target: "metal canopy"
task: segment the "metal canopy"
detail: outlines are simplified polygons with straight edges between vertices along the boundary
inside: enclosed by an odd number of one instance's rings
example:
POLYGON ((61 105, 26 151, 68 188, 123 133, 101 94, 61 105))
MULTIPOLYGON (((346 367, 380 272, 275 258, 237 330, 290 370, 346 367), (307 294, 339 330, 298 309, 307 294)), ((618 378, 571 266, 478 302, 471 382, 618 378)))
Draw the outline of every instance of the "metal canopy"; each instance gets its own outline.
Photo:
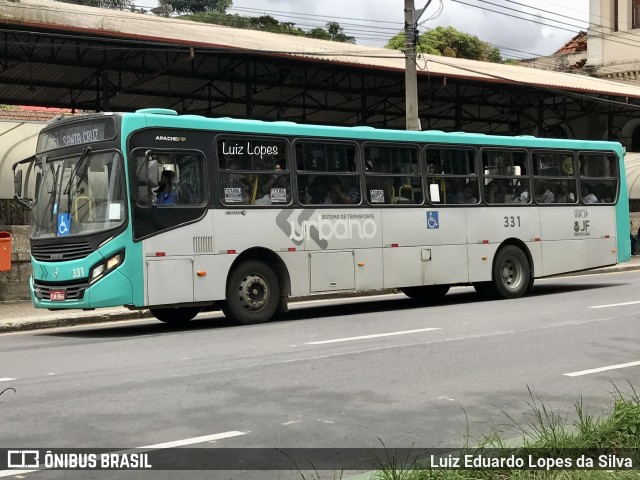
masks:
MULTIPOLYGON (((367 125, 402 129, 405 125, 404 71, 382 62, 368 64, 332 60, 311 55, 292 55, 186 39, 158 42, 145 36, 86 27, 63 25, 12 17, 3 20, 0 30, 3 45, 0 51, 0 104, 33 105, 93 111, 129 111, 151 107, 171 108, 183 113, 339 125, 367 125)), ((577 85, 586 77, 575 76, 575 88, 516 83, 502 77, 470 72, 446 73, 447 68, 431 70, 427 68, 418 74, 419 112, 423 129, 455 130, 507 134, 531 133, 542 136, 563 135, 580 138, 613 138, 626 122, 638 116, 640 89, 613 87, 613 83, 577 85)), ((298 37, 284 37, 295 48, 298 37)), ((58 4, 70 8, 90 8, 58 4)))

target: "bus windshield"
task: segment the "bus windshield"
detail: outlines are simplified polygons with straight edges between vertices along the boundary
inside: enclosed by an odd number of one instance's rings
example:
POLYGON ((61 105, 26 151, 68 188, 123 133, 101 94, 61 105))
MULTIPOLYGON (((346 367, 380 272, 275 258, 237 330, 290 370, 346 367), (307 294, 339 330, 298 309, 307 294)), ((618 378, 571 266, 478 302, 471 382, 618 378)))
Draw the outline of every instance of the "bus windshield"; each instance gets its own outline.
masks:
POLYGON ((92 152, 90 148, 86 148, 81 152, 69 156, 50 159, 43 155, 36 160, 42 173, 33 209, 32 238, 73 236, 110 229, 121 225, 125 220, 125 183, 122 156, 118 151, 92 152))

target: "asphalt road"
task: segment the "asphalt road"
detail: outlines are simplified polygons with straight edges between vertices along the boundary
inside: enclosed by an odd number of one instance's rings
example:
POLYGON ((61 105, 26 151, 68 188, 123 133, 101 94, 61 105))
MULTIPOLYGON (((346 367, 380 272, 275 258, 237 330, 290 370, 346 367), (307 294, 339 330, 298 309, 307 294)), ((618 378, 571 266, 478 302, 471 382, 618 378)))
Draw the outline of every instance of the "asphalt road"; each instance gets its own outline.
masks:
MULTIPOLYGON (((453 288, 441 306, 418 306, 402 295, 297 304, 286 317, 270 324, 238 327, 230 325, 220 314, 201 314, 187 327, 177 331, 151 320, 0 335, 0 389, 15 388, 0 396, 0 447, 5 448, 131 448, 180 441, 183 446, 314 448, 337 447, 460 447, 469 433, 471 442, 496 429, 509 438, 517 434, 512 422, 526 423, 532 397, 561 414, 573 415, 575 402, 581 400, 590 413, 600 413, 612 403, 615 386, 625 391, 640 384, 640 322, 640 274, 633 272, 540 280, 529 297, 506 301, 478 301, 473 288, 453 288)), ((23 473, 23 478, 167 478, 294 478, 294 474, 247 472, 47 472, 23 473)), ((0 471, 0 477, 13 474, 0 471)))

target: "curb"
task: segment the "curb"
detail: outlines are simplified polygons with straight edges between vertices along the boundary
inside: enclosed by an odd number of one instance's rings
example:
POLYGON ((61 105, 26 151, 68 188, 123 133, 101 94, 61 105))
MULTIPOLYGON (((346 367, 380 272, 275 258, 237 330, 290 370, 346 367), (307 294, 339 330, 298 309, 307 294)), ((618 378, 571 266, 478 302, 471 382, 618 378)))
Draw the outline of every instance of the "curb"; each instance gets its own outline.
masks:
MULTIPOLYGON (((136 310, 119 312, 95 313, 86 315, 74 313, 74 309, 67 311, 73 314, 69 317, 59 317, 30 320, 29 317, 17 318, 12 322, 0 323, 0 334, 36 330, 94 324, 98 323, 130 320, 153 319, 153 315, 147 310, 136 310)), ((324 294, 304 297, 293 297, 289 299, 289 303, 333 299, 356 298, 397 293, 399 289, 382 289, 365 292, 324 294)), ((547 278, 557 278, 575 276, 586 276, 607 273, 616 273, 640 270, 640 265, 618 265, 594 270, 574 272, 556 275, 547 278)))
POLYGON ((27 319, 17 319, 13 322, 8 322, 0 325, 0 334, 14 332, 18 332, 63 327, 92 324, 106 322, 112 322, 124 320, 136 320, 154 317, 146 310, 141 311, 136 311, 117 313, 96 314, 87 316, 82 316, 62 318, 46 318, 30 321, 27 319))

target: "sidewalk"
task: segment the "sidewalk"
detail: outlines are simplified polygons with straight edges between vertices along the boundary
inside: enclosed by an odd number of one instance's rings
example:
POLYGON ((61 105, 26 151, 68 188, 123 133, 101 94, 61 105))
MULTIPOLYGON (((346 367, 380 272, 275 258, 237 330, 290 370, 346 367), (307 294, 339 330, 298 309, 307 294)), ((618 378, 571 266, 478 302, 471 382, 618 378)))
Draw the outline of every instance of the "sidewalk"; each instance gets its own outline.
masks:
MULTIPOLYGON (((34 308, 29 300, 19 302, 0 302, 0 334, 9 332, 78 325, 114 321, 149 318, 153 318, 148 310, 132 311, 124 307, 104 308, 90 311, 70 310, 53 311, 34 308)), ((609 273, 640 270, 640 256, 633 256, 629 262, 610 267, 564 275, 565 276, 590 275, 598 273, 609 273)))

